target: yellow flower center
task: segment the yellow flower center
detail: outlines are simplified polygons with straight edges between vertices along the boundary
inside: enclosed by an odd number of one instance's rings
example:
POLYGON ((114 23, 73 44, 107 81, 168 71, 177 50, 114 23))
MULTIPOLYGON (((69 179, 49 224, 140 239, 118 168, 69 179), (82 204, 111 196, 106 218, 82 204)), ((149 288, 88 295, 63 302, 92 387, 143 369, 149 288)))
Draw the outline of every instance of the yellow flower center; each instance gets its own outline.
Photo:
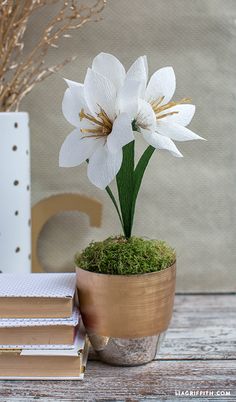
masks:
POLYGON ((97 117, 92 116, 91 114, 87 113, 82 109, 79 114, 80 120, 81 122, 84 118, 85 119, 91 122, 93 127, 87 128, 81 128, 81 132, 87 134, 82 138, 96 138, 98 139, 102 137, 106 137, 111 133, 112 129, 112 123, 111 121, 104 110, 99 105, 100 112, 95 114, 97 117))
POLYGON ((157 121, 158 120, 171 115, 177 114, 180 112, 176 111, 168 112, 168 109, 172 108, 171 107, 186 103, 190 103, 192 99, 188 98, 184 98, 179 101, 176 102, 172 101, 164 105, 160 105, 164 98, 164 95, 156 100, 153 100, 149 102, 156 116, 157 121), (163 111, 167 111, 166 113, 160 115, 161 111, 162 113, 163 111))

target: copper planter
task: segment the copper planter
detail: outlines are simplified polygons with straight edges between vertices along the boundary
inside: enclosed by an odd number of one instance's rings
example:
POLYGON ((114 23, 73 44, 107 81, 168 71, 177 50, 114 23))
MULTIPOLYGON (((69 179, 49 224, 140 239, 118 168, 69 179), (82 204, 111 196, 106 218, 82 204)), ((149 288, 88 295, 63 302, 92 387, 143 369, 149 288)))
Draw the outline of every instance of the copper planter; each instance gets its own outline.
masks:
POLYGON ((176 265, 174 264, 170 267, 161 271, 137 275, 110 275, 94 273, 77 268, 77 285, 79 293, 79 302, 81 315, 92 345, 102 360, 108 363, 122 365, 136 365, 146 363, 154 358, 158 347, 169 324, 172 314, 175 290, 176 265))

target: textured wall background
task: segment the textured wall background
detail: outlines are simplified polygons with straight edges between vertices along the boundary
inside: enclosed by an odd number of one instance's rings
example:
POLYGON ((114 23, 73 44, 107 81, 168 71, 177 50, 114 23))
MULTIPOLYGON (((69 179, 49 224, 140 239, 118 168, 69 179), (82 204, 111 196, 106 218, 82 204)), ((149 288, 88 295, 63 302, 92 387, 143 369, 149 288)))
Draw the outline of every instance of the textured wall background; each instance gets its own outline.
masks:
MULTIPOLYGON (((60 76, 83 82, 87 67, 95 55, 101 51, 113 53, 128 67, 135 58, 145 53, 148 57, 150 73, 163 66, 173 65, 177 78, 177 88, 176 99, 189 96, 198 107, 191 128, 209 141, 178 143, 184 158, 178 159, 163 151, 156 153, 150 163, 138 201, 134 233, 141 236, 165 239, 178 250, 178 290, 201 291, 236 290, 236 254, 235 241, 236 235, 235 208, 236 182, 236 165, 235 98, 236 93, 235 78, 236 57, 235 52, 236 0, 109 0, 103 16, 103 21, 87 25, 73 35, 73 39, 65 41, 59 50, 53 50, 50 57, 56 62, 60 56, 79 54, 78 60, 65 67, 61 75, 54 75, 41 85, 37 86, 25 100, 22 109, 30 112, 32 149, 32 183, 33 203, 49 195, 64 192, 80 192, 101 200, 104 206, 102 229, 90 229, 87 217, 79 214, 66 213, 53 219, 44 229, 39 244, 41 257, 48 270, 59 270, 72 269, 72 257, 76 250, 84 247, 91 240, 101 239, 120 232, 119 223, 112 205, 105 193, 92 186, 86 178, 86 166, 69 169, 58 168, 58 152, 65 137, 72 129, 63 118, 61 111, 61 101, 66 86, 60 76)), ((29 46, 45 16, 41 12, 32 23, 27 41, 29 46)), ((139 153, 145 145, 140 139, 139 153)))

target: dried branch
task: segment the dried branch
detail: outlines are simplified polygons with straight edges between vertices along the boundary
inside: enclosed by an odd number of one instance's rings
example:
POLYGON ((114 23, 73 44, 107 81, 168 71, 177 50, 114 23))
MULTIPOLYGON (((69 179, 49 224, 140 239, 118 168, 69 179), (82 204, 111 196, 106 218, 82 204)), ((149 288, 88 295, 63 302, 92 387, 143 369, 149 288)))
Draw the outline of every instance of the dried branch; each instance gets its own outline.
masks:
POLYGON ((60 39, 70 37, 69 32, 79 28, 88 22, 99 20, 99 15, 103 10, 107 0, 98 0, 91 6, 80 4, 75 0, 20 0, 0 0, 0 111, 11 111, 18 110, 19 104, 26 94, 31 91, 35 84, 45 79, 53 73, 60 70, 67 63, 74 59, 74 57, 65 60, 53 66, 46 66, 46 57, 50 48, 53 47, 58 48, 60 39), (31 16, 40 8, 53 7, 57 9, 49 22, 42 27, 39 39, 34 45, 33 49, 28 52, 24 52, 24 36, 31 16))

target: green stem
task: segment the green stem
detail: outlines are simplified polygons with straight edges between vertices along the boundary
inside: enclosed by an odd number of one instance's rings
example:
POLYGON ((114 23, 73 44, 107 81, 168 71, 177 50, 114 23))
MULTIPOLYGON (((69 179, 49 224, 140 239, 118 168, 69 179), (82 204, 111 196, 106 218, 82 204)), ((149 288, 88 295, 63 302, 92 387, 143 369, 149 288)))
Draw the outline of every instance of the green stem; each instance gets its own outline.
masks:
POLYGON ((107 192, 114 205, 118 215, 120 221, 122 226, 123 232, 124 230, 124 225, 120 211, 116 200, 114 196, 112 191, 108 185, 106 188, 106 190, 107 192))
POLYGON ((133 225, 133 224, 135 209, 137 198, 140 188, 145 171, 150 159, 152 155, 155 150, 155 148, 151 146, 149 146, 144 152, 139 161, 135 169, 134 174, 134 181, 133 194, 131 212, 131 229, 133 225))
POLYGON ((116 177, 119 200, 121 213, 124 226, 123 227, 125 236, 127 239, 131 237, 132 227, 132 219, 131 215, 133 198, 134 174, 134 141, 130 142, 130 143, 123 147, 123 158, 121 167, 116 177))
POLYGON ((106 190, 112 201, 115 207, 119 217, 123 230, 124 234, 127 239, 131 237, 133 225, 135 209, 137 198, 141 185, 144 174, 150 159, 155 149, 154 147, 150 146, 145 150, 138 163, 135 169, 134 167, 135 161, 135 142, 133 141, 123 147, 123 158, 121 167, 116 177, 117 186, 119 198, 120 209, 112 192, 108 185, 106 188, 106 190))

